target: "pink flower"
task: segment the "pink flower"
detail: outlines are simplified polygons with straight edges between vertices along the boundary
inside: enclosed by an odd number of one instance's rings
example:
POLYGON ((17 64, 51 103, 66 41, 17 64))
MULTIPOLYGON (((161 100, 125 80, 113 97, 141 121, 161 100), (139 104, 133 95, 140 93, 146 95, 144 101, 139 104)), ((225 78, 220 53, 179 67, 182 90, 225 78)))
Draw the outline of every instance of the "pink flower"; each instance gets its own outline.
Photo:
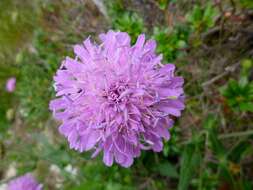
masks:
POLYGON ((25 175, 17 178, 9 182, 7 189, 8 190, 42 190, 42 185, 38 183, 32 175, 28 173, 28 174, 25 175))
POLYGON ((16 78, 14 77, 12 77, 8 79, 6 83, 6 91, 9 92, 13 92, 15 90, 16 86, 16 78))
POLYGON ((53 112, 55 118, 62 121, 62 125, 59 128, 60 133, 64 135, 69 142, 70 147, 81 152, 91 150, 95 150, 93 156, 96 156, 101 150, 103 153, 103 161, 107 166, 111 166, 114 161, 124 167, 128 167, 132 165, 134 158, 140 156, 141 150, 146 150, 150 149, 156 152, 163 150, 163 138, 167 140, 170 138, 169 128, 173 125, 173 117, 179 117, 184 108, 183 87, 183 78, 174 75, 175 66, 173 64, 161 65, 162 56, 155 53, 156 43, 153 39, 145 42, 145 37, 143 34, 139 36, 135 45, 131 46, 129 34, 122 32, 109 31, 107 34, 100 34, 101 44, 92 43, 89 38, 85 40, 83 44, 74 46, 74 51, 76 55, 75 60, 67 57, 63 62, 54 79, 57 99, 50 101, 50 108, 53 112))

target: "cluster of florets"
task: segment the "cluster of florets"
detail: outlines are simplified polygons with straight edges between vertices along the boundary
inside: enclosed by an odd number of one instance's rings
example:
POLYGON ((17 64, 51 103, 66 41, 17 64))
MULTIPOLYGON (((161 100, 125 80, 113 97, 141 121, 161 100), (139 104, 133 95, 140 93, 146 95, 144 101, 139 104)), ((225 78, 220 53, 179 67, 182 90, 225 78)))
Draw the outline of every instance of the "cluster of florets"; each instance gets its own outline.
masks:
POLYGON ((128 33, 109 31, 107 34, 100 34, 101 44, 92 43, 89 38, 85 40, 83 44, 74 46, 74 51, 76 55, 74 59, 67 57, 63 62, 54 79, 57 98, 50 103, 50 107, 56 119, 62 121, 59 131, 69 140, 70 147, 81 152, 85 151, 94 150, 93 156, 95 156, 101 151, 103 151, 103 160, 106 165, 111 166, 114 161, 125 167, 129 167, 133 162, 134 158, 140 156, 141 150, 146 150, 150 149, 156 152, 162 151, 163 145, 163 139, 169 140, 170 136, 169 129, 173 124, 172 118, 180 116, 181 112, 184 108, 183 97, 183 77, 174 76, 175 66, 172 64, 161 65, 162 56, 155 53, 156 43, 153 39, 145 42, 145 35, 140 35, 135 43, 132 47, 128 33))
POLYGON ((9 182, 8 187, 7 185, 7 190, 42 190, 43 185, 38 183, 34 177, 30 174, 29 173, 17 178, 9 182))

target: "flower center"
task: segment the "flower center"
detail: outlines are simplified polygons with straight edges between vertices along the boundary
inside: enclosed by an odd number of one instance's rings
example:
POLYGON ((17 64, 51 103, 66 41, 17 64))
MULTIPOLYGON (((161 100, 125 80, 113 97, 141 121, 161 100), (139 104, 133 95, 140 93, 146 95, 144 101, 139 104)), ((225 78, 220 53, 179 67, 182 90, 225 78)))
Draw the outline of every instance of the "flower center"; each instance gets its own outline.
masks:
POLYGON ((108 94, 108 99, 114 101, 116 101, 118 99, 119 95, 118 93, 114 91, 110 91, 108 94))
POLYGON ((123 84, 113 84, 115 85, 111 85, 108 91, 104 91, 103 93, 103 97, 110 101, 110 102, 115 103, 119 103, 123 101, 126 101, 126 98, 120 98, 121 94, 127 89, 127 85, 123 84))

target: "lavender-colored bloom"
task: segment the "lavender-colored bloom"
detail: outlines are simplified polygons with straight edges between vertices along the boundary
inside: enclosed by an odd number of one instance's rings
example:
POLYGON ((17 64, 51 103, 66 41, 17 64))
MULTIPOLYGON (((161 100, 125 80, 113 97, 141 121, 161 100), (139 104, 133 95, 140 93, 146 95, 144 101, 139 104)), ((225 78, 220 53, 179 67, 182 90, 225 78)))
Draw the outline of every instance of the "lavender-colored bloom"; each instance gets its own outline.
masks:
POLYGON ((6 83, 6 91, 9 92, 13 92, 15 90, 16 86, 16 78, 14 77, 12 77, 8 79, 6 83))
POLYGON ((17 178, 9 182, 7 189, 8 190, 42 190, 42 185, 38 183, 32 175, 28 173, 23 176, 17 178))
POLYGON ((143 34, 139 36, 135 45, 131 46, 129 34, 122 32, 109 31, 108 33, 99 35, 102 43, 97 45, 91 42, 89 38, 85 40, 83 44, 74 46, 74 51, 76 55, 75 59, 67 57, 63 62, 54 79, 57 99, 50 101, 50 108, 53 112, 55 118, 62 121, 59 131, 68 139, 71 148, 81 152, 94 149, 93 157, 103 150, 103 161, 107 166, 111 166, 114 161, 124 167, 129 167, 133 162, 134 158, 140 156, 141 150, 146 150, 150 149, 156 152, 162 151, 163 145, 163 138, 167 140, 170 138, 169 128, 173 125, 172 116, 179 117, 184 108, 183 93, 183 78, 174 75, 175 66, 172 64, 161 65, 162 55, 156 55, 155 51, 156 47, 156 42, 152 40, 145 41, 145 37, 143 34))

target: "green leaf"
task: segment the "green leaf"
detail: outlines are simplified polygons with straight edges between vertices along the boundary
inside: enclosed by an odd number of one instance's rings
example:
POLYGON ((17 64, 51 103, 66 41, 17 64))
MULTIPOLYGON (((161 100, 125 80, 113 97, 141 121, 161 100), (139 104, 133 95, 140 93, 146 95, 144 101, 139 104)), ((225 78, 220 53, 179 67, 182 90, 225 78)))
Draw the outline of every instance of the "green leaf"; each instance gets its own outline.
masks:
POLYGON ((158 4, 159 2, 159 8, 163 10, 165 10, 166 9, 168 5, 170 0, 159 0, 158 4))
POLYGON ((222 143, 218 138, 218 134, 216 129, 212 128, 213 129, 208 130, 208 134, 209 140, 211 147, 212 150, 217 157, 221 160, 223 160, 225 158, 226 154, 226 150, 222 143))
POLYGON ((162 176, 170 177, 174 178, 178 178, 178 174, 177 170, 175 166, 168 162, 164 162, 164 163, 159 164, 156 169, 162 176))
MULTIPOLYGON (((252 145, 249 143, 248 139, 244 139, 234 146, 228 155, 229 159, 230 160, 236 163, 239 163, 243 157, 248 151, 252 149, 252 145)), ((252 153, 252 152, 253 151, 249 152, 252 153)))
POLYGON ((220 178, 221 178, 226 181, 233 187, 235 187, 232 189, 235 189, 236 186, 235 181, 233 177, 228 168, 228 164, 224 162, 225 163, 221 163, 219 166, 219 172, 220 170, 219 174, 220 178))
POLYGON ((203 126, 205 129, 213 129, 211 128, 215 127, 217 121, 214 115, 210 114, 209 114, 205 120, 203 126))
POLYGON ((195 145, 190 144, 185 147, 182 157, 179 181, 178 190, 186 190, 190 189, 188 187, 192 178, 196 173, 196 169, 199 168, 200 168, 201 158, 201 154, 197 146, 195 145))
POLYGON ((145 28, 143 19, 137 14, 135 13, 125 12, 120 15, 117 16, 113 21, 113 28, 119 30, 123 32, 127 32, 132 38, 132 42, 133 44, 136 40, 139 34, 145 31, 146 30, 145 28))
POLYGON ((244 111, 246 111, 253 112, 253 103, 251 102, 241 102, 243 103, 239 103, 241 104, 239 105, 241 110, 244 111))
POLYGON ((253 183, 250 181, 248 181, 244 180, 242 186, 243 184, 243 190, 252 190, 253 188, 253 183))
POLYGON ((253 1, 251 0, 240 0, 240 3, 242 7, 252 9, 253 7, 253 1))
POLYGON ((242 76, 239 81, 239 86, 242 88, 246 87, 246 86, 248 83, 248 77, 246 76, 242 76))

